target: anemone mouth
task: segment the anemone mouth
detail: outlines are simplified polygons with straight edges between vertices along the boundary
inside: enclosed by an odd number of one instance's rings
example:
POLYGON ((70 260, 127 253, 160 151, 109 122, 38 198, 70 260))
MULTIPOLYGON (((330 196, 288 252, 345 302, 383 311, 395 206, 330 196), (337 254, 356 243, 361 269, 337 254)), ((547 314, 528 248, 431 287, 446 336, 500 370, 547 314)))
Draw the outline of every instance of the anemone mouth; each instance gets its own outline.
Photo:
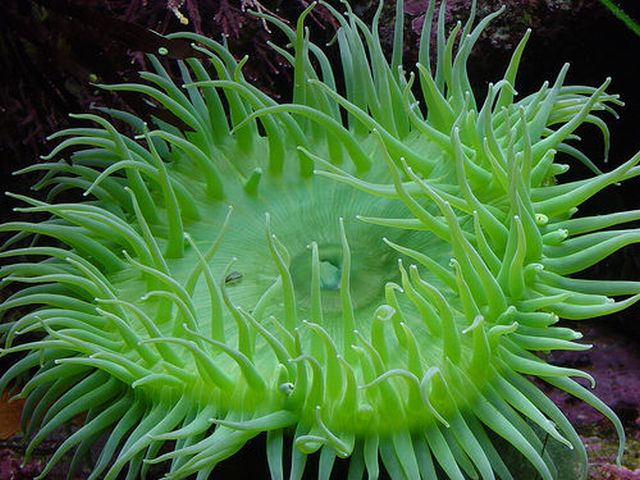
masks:
MULTIPOLYGON (((418 236, 400 232, 391 232, 379 226, 368 224, 358 220, 358 216, 384 212, 401 212, 401 205, 394 199, 379 199, 340 185, 331 185, 331 181, 323 179, 306 181, 301 179, 299 183, 269 190, 269 198, 240 198, 228 199, 233 211, 212 265, 220 274, 231 260, 237 281, 228 280, 230 297, 245 309, 252 309, 268 287, 278 280, 279 274, 268 247, 267 235, 274 235, 286 251, 287 263, 298 309, 301 318, 309 318, 312 301, 312 280, 317 267, 322 312, 331 317, 340 317, 343 308, 340 297, 341 285, 350 290, 351 306, 357 314, 364 309, 373 310, 383 296, 385 283, 399 279, 397 264, 398 254, 383 241, 387 234, 395 241, 403 243, 411 237, 418 248, 424 243, 418 236), (314 267, 314 257, 317 253, 317 263, 314 267)), ((195 227, 193 237, 195 243, 205 249, 212 229, 195 227)), ((221 203, 212 213, 211 218, 219 218, 227 207, 221 203)))
POLYGON ((328 5, 340 27, 336 38, 343 62, 345 92, 339 94, 328 58, 304 34, 304 19, 315 5, 303 12, 295 32, 278 19, 263 15, 287 35, 294 53, 277 48, 295 67, 293 103, 280 105, 244 80, 241 66, 221 44, 188 32, 169 36, 191 42, 205 62, 192 58, 178 62, 181 81, 176 83, 157 57, 149 57, 155 71, 140 74, 145 82, 102 87, 140 93, 177 118, 185 130, 158 119, 152 127, 127 112, 103 109, 104 116, 78 115, 87 125, 52 135, 62 140, 42 165, 27 168, 48 172, 35 188, 48 189, 46 202, 16 195, 28 206, 19 210, 52 214, 48 221, 1 224, 0 231, 17 231, 0 252, 0 257, 19 259, 0 271, 5 283, 21 283, 24 288, 0 305, 0 313, 27 306, 34 310, 1 326, 5 353, 28 352, 1 378, 0 391, 24 372, 31 375, 19 394, 27 398, 28 455, 52 431, 86 411, 86 423, 58 448, 41 477, 71 448, 78 447, 73 465, 104 431, 108 440, 90 478, 145 477, 151 464, 165 463, 169 479, 204 478, 254 436, 266 431, 270 476, 283 479, 283 439, 292 431, 291 479, 302 478, 307 455, 320 451, 319 478, 328 478, 336 457, 350 458, 348 478, 379 477, 381 462, 393 478, 436 478, 438 471, 451 478, 513 479, 490 433, 507 441, 543 480, 557 479, 560 466, 545 450, 543 437, 553 438, 565 451, 575 449, 583 477, 587 456, 577 434, 559 410, 525 377, 532 374, 594 406, 613 422, 624 444, 622 426, 612 410, 570 377, 592 378, 582 371, 548 364, 531 352, 587 348, 572 329, 555 326, 559 317, 579 320, 618 311, 640 299, 638 282, 577 280, 570 277, 639 238, 636 229, 608 229, 640 218, 637 211, 573 219, 579 205, 607 186, 639 175, 640 155, 604 174, 571 143, 581 122, 595 123, 608 140, 606 125, 594 113, 620 103, 605 87, 565 86, 566 66, 553 84, 517 101, 513 86, 527 34, 516 50, 503 78, 479 102, 470 89, 465 67, 471 48, 494 13, 474 27, 474 18, 444 34, 444 1, 439 12, 437 68, 432 72, 429 52, 434 3, 428 9, 415 77, 401 70, 402 2, 398 2, 395 49, 390 63, 384 58, 377 35, 379 9, 370 29, 348 9, 345 17, 328 5), (554 180, 568 168, 555 162, 558 151, 588 165, 597 175, 565 184, 554 180), (88 198, 84 203, 58 202, 62 191, 80 188, 88 198), (139 133, 134 139, 117 132, 116 122, 125 122, 139 133), (20 336, 39 331, 38 340, 20 343, 20 336), (414 95, 414 83, 420 83, 424 111, 414 95), (49 161, 73 148, 71 161, 49 161), (21 249, 18 242, 33 235, 34 245, 21 249), (54 238, 55 246, 36 242, 41 236, 54 238))

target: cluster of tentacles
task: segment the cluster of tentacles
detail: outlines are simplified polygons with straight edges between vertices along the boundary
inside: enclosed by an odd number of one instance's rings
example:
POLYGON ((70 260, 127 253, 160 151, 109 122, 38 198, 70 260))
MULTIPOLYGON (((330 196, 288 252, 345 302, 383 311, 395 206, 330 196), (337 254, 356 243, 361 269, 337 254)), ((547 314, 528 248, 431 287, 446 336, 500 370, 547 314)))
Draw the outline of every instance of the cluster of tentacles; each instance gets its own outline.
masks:
POLYGON ((479 102, 471 89, 466 67, 472 47, 497 12, 475 24, 474 16, 445 35, 443 4, 437 18, 437 53, 432 63, 429 49, 434 1, 427 12, 415 76, 402 68, 402 2, 398 2, 394 49, 390 63, 384 56, 378 36, 379 9, 370 28, 348 10, 344 15, 327 4, 340 26, 335 39, 340 53, 344 92, 337 89, 332 66, 322 48, 310 42, 303 21, 315 4, 302 14, 295 30, 274 17, 262 16, 289 37, 289 48, 273 47, 295 68, 292 103, 279 104, 244 79, 240 63, 220 43, 187 32, 169 36, 191 40, 201 58, 176 62, 179 81, 152 55, 153 72, 141 72, 142 83, 101 86, 107 90, 135 92, 147 97, 150 108, 173 115, 174 123, 158 119, 151 125, 124 111, 100 109, 103 115, 75 115, 87 125, 51 135, 61 141, 44 162, 24 170, 47 172, 34 189, 46 192, 43 201, 16 195, 24 212, 46 212, 50 220, 3 223, 0 232, 15 232, 0 251, 0 258, 13 260, 0 270, 3 283, 23 286, 0 305, 5 354, 24 352, 0 380, 0 391, 25 378, 17 394, 26 399, 23 420, 30 454, 49 434, 86 411, 86 420, 59 447, 41 476, 73 448, 72 472, 97 440, 105 442, 90 479, 144 478, 152 464, 165 463, 168 479, 208 478, 217 464, 240 450, 246 442, 265 431, 271 477, 301 479, 308 456, 319 451, 319 478, 329 478, 336 457, 350 458, 349 479, 378 477, 382 464, 392 478, 513 479, 512 466, 495 444, 501 436, 541 480, 557 479, 559 466, 545 446, 553 438, 558 448, 576 451, 576 479, 585 476, 586 452, 572 425, 528 377, 535 376, 594 406, 613 422, 624 445, 622 425, 610 409, 571 377, 592 378, 582 371, 551 365, 535 352, 589 348, 575 331, 555 325, 560 318, 579 320, 615 312, 639 300, 639 282, 584 280, 570 277, 640 238, 637 229, 609 229, 640 218, 640 210, 590 217, 574 216, 579 205, 606 187, 639 175, 640 155, 604 174, 575 146, 575 130, 586 122, 600 128, 608 144, 608 128, 595 113, 621 103, 605 87, 565 86, 566 65, 555 81, 516 101, 515 78, 528 33, 515 50, 504 75, 479 102), (569 168, 556 159, 579 160, 595 171, 592 177, 566 183, 555 180, 569 168), (84 202, 66 203, 70 190, 84 192, 84 202), (133 139, 117 131, 118 122, 139 133, 133 139), (293 444, 291 460, 283 463, 284 441, 293 444))

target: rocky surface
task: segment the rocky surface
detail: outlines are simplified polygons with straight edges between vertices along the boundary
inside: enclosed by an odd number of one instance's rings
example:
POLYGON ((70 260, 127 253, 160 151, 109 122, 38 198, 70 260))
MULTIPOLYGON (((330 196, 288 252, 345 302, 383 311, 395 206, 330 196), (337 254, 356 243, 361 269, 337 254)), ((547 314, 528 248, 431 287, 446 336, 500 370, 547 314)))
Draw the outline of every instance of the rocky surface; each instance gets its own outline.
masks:
POLYGON ((623 422, 627 437, 627 444, 622 466, 615 465, 615 456, 617 445, 617 436, 611 424, 599 413, 589 406, 564 393, 551 388, 543 388, 562 410, 580 434, 587 448, 590 465, 590 479, 597 480, 603 479, 640 480, 640 351, 637 338, 622 331, 615 331, 595 321, 591 321, 580 326, 580 330, 584 335, 583 342, 595 345, 591 350, 583 352, 553 352, 548 359, 555 364, 585 370, 595 378, 597 383, 593 392, 616 412, 623 422))

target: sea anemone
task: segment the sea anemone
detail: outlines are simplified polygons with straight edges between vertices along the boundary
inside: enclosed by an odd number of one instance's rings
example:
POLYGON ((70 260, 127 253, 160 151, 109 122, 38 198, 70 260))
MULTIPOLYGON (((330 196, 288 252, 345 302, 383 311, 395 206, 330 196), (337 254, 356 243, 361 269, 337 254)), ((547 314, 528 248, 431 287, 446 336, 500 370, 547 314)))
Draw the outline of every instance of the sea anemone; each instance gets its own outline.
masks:
POLYGON ((281 105, 243 78, 242 67, 222 44, 192 33, 171 34, 168 39, 188 39, 199 57, 177 62, 178 83, 157 57, 148 58, 155 71, 141 73, 142 82, 100 87, 142 94, 155 114, 152 125, 125 111, 100 109, 103 115, 74 115, 88 126, 67 129, 50 136, 61 141, 41 164, 22 170, 47 172, 34 188, 48 191, 44 200, 12 195, 27 205, 17 211, 48 214, 48 220, 4 223, 1 232, 13 232, 0 255, 12 261, 0 270, 4 284, 21 286, 1 304, 4 354, 25 352, 1 378, 0 391, 22 379, 27 456, 50 434, 80 415, 87 415, 53 455, 40 477, 75 447, 71 472, 97 440, 103 444, 89 479, 144 478, 152 464, 164 464, 167 479, 208 478, 215 466, 238 452, 251 439, 266 431, 266 450, 271 478, 302 478, 308 456, 319 451, 318 477, 328 479, 336 458, 349 458, 349 479, 379 477, 381 463, 392 478, 514 478, 500 445, 508 444, 544 480, 557 478, 559 466, 545 446, 551 440, 578 457, 577 479, 585 476, 586 452, 574 428, 532 380, 533 376, 590 404, 613 422, 624 447, 624 431, 615 413, 572 377, 594 380, 581 370, 551 365, 538 352, 587 349, 573 329, 556 326, 559 319, 580 320, 617 312, 640 299, 638 282, 578 279, 570 277, 640 238, 637 229, 609 229, 640 218, 640 210, 598 216, 576 217, 578 206, 606 187, 639 175, 640 155, 604 174, 575 145, 577 128, 587 122, 601 129, 608 145, 608 129, 597 113, 621 103, 601 87, 565 86, 566 65, 553 83, 516 102, 515 79, 529 31, 515 49, 503 77, 479 101, 471 89, 466 63, 474 44, 497 11, 474 25, 475 4, 468 21, 445 34, 443 1, 437 20, 437 54, 432 62, 430 44, 434 2, 430 2, 420 42, 415 76, 402 67, 403 1, 397 3, 393 54, 389 62, 382 51, 378 31, 382 2, 369 28, 345 5, 345 15, 324 3, 335 17, 343 78, 338 82, 324 49, 310 42, 304 23, 315 2, 300 15, 295 31, 275 17, 257 14, 287 35, 290 49, 274 47, 294 68, 293 101, 281 105), (595 172, 588 178, 562 183, 556 179, 570 168, 556 159, 581 161, 595 172), (286 441, 292 444, 290 466, 282 464, 286 441), (115 129, 116 122, 138 134, 129 137, 115 129), (64 202, 78 188, 85 201, 64 202))

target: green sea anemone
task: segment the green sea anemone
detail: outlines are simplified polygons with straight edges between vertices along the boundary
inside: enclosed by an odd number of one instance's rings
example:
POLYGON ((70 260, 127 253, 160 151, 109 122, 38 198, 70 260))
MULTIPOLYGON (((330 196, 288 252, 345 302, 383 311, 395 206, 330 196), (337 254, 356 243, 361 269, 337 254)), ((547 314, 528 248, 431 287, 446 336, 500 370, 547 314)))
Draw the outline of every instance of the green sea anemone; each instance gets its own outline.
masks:
POLYGON ((558 408, 531 381, 534 376, 590 404, 614 423, 624 447, 624 431, 615 413, 571 377, 594 380, 583 371, 551 365, 534 352, 587 349, 576 331, 555 325, 559 319, 580 320, 617 312, 640 299, 638 282, 578 279, 570 277, 640 238, 637 229, 609 229, 640 218, 640 210, 585 217, 576 215, 579 206, 604 188, 640 174, 640 155, 604 174, 576 146, 576 129, 586 122, 600 128, 608 144, 608 128, 596 113, 621 103, 601 87, 565 86, 566 65, 552 84, 544 83, 537 92, 516 101, 515 79, 528 33, 516 48, 504 75, 480 101, 471 89, 466 66, 472 47, 497 12, 474 24, 475 5, 468 21, 445 35, 444 4, 439 9, 435 61, 431 61, 430 42, 434 2, 428 6, 415 73, 407 74, 401 63, 403 4, 399 1, 391 62, 382 53, 378 32, 382 2, 369 28, 348 9, 344 15, 325 3, 339 25, 336 35, 343 79, 338 83, 324 50, 310 41, 303 22, 316 3, 302 13, 294 30, 275 17, 259 14, 289 37, 289 49, 274 47, 294 68, 292 103, 280 104, 245 80, 240 63, 219 43, 192 33, 171 34, 169 39, 188 39, 200 57, 177 62, 178 83, 155 56, 148 59, 156 71, 140 73, 143 82, 100 86, 108 90, 139 93, 161 115, 150 125, 130 113, 100 108, 103 115, 74 115, 87 126, 63 130, 50 137, 61 140, 44 162, 23 170, 47 172, 35 188, 48 192, 44 200, 12 195, 26 205, 17 211, 49 214, 49 220, 4 223, 1 232, 13 232, 0 255, 11 260, 0 271, 4 284, 21 286, 1 304, 4 354, 24 352, 0 380, 0 391, 21 379, 28 456, 50 433, 86 412, 85 422, 60 445, 40 477, 75 447, 74 468, 97 439, 105 442, 90 479, 144 478, 152 464, 165 464, 167 479, 208 478, 217 464, 239 452, 246 442, 264 432, 271 478, 301 479, 308 456, 319 451, 318 478, 329 478, 336 457, 349 458, 349 479, 378 478, 382 464, 392 478, 513 479, 503 455, 505 440, 541 480, 557 479, 559 466, 544 446, 552 440, 578 457, 577 479, 585 477, 586 453, 576 432, 558 408), (595 171, 592 177, 565 183, 556 180, 569 168, 556 160, 580 161, 595 171), (68 190, 84 191, 85 201, 65 204, 68 190), (116 129, 117 122, 138 133, 130 138, 116 129), (292 443, 290 464, 284 465, 285 441, 292 443))

